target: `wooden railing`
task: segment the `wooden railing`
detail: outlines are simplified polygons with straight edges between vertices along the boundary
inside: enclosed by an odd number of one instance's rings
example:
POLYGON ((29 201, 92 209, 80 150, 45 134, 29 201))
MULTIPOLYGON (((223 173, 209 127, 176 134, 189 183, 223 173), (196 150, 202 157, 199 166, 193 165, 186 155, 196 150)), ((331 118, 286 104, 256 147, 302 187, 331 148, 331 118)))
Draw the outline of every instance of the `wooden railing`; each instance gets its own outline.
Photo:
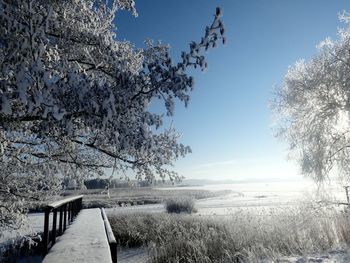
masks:
POLYGON ((101 212, 104 223, 106 233, 110 248, 111 255, 112 259, 112 262, 115 263, 117 262, 117 243, 115 238, 111 227, 105 212, 104 208, 101 208, 101 212))
POLYGON ((83 195, 79 195, 61 200, 50 204, 45 208, 44 229, 42 244, 42 251, 43 255, 46 255, 49 249, 54 245, 56 241, 56 237, 62 235, 66 229, 68 225, 72 222, 74 218, 79 212, 82 208, 82 199, 83 195), (53 216, 51 234, 50 236, 49 222, 50 216, 51 212, 53 216), (57 228, 57 215, 59 212, 59 216, 58 229, 57 228))

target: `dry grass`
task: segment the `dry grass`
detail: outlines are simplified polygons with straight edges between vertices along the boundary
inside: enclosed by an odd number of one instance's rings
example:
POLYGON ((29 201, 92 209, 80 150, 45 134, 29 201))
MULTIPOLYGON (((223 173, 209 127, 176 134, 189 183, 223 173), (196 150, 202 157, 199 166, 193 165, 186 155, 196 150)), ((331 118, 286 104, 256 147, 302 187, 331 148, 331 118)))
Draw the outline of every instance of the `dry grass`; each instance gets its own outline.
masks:
POLYGON ((199 199, 210 198, 219 196, 227 194, 232 191, 218 191, 214 192, 206 190, 191 190, 177 189, 175 188, 170 191, 153 188, 117 188, 115 189, 110 189, 110 198, 105 194, 100 194, 104 189, 96 190, 92 190, 74 191, 66 192, 66 194, 84 194, 83 202, 84 208, 94 208, 99 207, 112 208, 123 204, 132 205, 136 205, 151 204, 162 203, 169 199, 179 197, 177 196, 182 196, 186 198, 199 199))
POLYGON ((180 214, 135 214, 111 216, 110 221, 118 242, 123 246, 137 246, 144 245, 148 247, 151 262, 259 262, 263 261, 271 262, 283 257, 318 253, 329 250, 340 249, 346 249, 350 243, 350 214, 340 212, 334 208, 317 207, 311 205, 295 208, 271 210, 262 214, 249 213, 243 211, 227 217, 203 217, 180 214))

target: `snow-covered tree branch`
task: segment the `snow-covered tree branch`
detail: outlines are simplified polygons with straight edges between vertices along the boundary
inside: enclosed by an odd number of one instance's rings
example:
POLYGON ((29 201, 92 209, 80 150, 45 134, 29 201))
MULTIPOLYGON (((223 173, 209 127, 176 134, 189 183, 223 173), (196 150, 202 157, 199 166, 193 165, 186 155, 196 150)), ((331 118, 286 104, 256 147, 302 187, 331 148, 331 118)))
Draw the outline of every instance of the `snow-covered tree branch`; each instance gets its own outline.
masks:
POLYGON ((21 208, 21 195, 25 192, 25 199, 35 195, 34 188, 40 192, 40 196, 59 185, 56 180, 57 175, 67 175, 86 176, 90 174, 102 173, 108 167, 122 170, 131 169, 138 178, 152 179, 156 176, 178 178, 176 174, 168 169, 177 158, 185 156, 191 149, 179 143, 179 135, 173 128, 167 129, 162 128, 163 115, 151 113, 149 107, 153 100, 159 98, 164 100, 165 112, 170 116, 174 114, 175 99, 188 104, 193 86, 193 78, 185 71, 190 67, 204 69, 208 66, 203 54, 207 49, 216 46, 219 40, 225 42, 223 25, 220 19, 222 13, 218 7, 212 25, 207 27, 204 35, 200 42, 191 42, 189 52, 183 52, 178 63, 173 62, 169 55, 169 46, 146 40, 147 48, 137 49, 130 42, 118 40, 114 22, 117 9, 127 9, 137 16, 134 0, 117 0, 113 1, 89 0, 50 1, 38 0, 1 0, 0 19, 0 159, 0 179, 4 185, 11 179, 15 185, 22 181, 31 180, 27 187, 13 190, 1 185, 1 226, 3 228, 8 207, 3 207, 8 194, 21 208), (42 182, 46 186, 37 188, 42 182))
MULTIPOLYGON (((339 174, 342 179, 350 180, 350 168, 349 164, 350 152, 350 92, 349 88, 350 82, 350 27, 339 30, 339 39, 335 41, 328 38, 318 45, 319 53, 307 62, 301 60, 291 67, 285 77, 283 85, 277 89, 274 104, 274 109, 279 119, 279 127, 277 135, 289 142, 292 154, 299 162, 303 173, 317 181, 322 181, 328 177, 331 171, 339 174)), ((338 17, 345 22, 350 22, 348 13, 343 13, 338 17)))

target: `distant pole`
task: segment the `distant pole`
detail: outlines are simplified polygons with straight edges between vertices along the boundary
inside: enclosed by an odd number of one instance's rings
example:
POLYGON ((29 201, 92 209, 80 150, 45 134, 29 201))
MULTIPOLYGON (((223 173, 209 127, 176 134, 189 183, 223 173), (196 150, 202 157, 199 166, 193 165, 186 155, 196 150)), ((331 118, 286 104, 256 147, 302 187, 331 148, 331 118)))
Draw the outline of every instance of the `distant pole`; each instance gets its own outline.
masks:
POLYGON ((347 199, 347 203, 350 204, 349 193, 349 188, 350 186, 344 186, 346 194, 347 199))

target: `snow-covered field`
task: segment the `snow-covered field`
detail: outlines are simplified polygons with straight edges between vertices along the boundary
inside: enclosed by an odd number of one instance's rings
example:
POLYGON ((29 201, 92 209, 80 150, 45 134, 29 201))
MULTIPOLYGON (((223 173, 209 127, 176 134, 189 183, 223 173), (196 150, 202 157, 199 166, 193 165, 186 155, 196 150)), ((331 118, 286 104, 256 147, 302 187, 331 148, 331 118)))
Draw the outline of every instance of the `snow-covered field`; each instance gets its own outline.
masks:
MULTIPOLYGON (((313 183, 308 181, 301 181, 297 182, 283 182, 261 183, 227 184, 174 188, 161 188, 165 191, 170 191, 173 189, 181 189, 185 190, 194 189, 198 189, 215 191, 224 190, 230 190, 233 192, 229 195, 199 200, 195 203, 198 210, 198 215, 229 215, 243 209, 259 213, 264 210, 279 208, 296 205, 302 202, 319 201, 323 200, 330 202, 346 202, 346 196, 344 190, 339 185, 333 184, 329 184, 319 187, 313 183)), ((152 212, 165 212, 164 205, 160 204, 125 207, 117 207, 113 209, 109 209, 109 212, 114 213, 152 212)))

